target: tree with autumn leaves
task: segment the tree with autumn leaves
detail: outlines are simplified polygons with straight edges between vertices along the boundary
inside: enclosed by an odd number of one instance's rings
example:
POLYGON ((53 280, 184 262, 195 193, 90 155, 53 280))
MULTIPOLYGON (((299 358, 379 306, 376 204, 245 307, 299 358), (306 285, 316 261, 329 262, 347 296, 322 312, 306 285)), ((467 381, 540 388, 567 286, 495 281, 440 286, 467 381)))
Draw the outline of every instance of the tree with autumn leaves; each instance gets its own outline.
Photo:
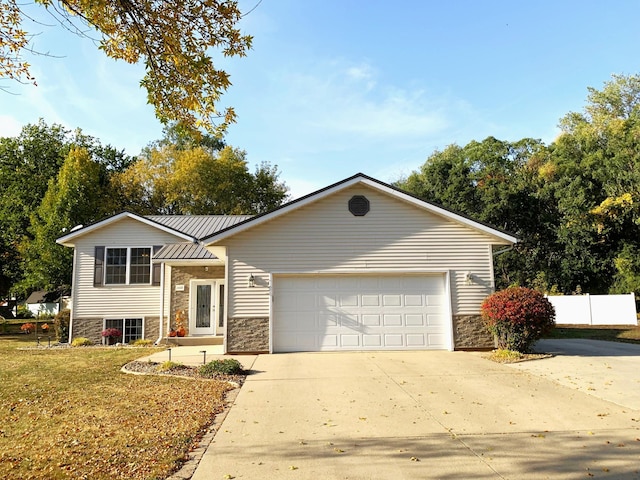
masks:
MULTIPOLYGON (((174 123, 197 137, 203 131, 220 134, 235 120, 235 111, 230 107, 221 112, 217 107, 221 96, 231 84, 228 72, 214 66, 213 55, 218 53, 226 57, 244 56, 251 47, 252 37, 241 32, 237 25, 242 16, 236 0, 123 0, 34 0, 42 5, 61 26, 82 36, 93 39, 97 36, 100 49, 111 58, 134 64, 143 62, 146 72, 140 83, 146 89, 148 101, 155 109, 156 116, 163 124, 174 123)), ((24 53, 33 51, 29 41, 35 33, 24 30, 25 17, 21 3, 16 0, 2 0, 0 4, 0 76, 26 83, 37 83, 29 64, 24 59, 24 53)))

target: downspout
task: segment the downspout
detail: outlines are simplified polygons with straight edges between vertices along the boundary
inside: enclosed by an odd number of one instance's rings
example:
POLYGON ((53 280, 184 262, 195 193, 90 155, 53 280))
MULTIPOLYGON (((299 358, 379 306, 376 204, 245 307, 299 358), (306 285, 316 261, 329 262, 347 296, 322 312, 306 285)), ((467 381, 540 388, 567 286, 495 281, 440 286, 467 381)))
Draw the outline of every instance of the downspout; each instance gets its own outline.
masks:
POLYGON ((71 303, 69 325, 68 342, 70 345, 72 341, 74 312, 76 303, 76 286, 77 256, 77 249, 74 244, 73 264, 72 268, 71 303))
POLYGON ((164 287, 165 281, 165 263, 163 262, 161 263, 160 286, 160 301, 159 324, 159 336, 156 342, 156 345, 161 343, 163 336, 163 325, 164 315, 165 285, 164 287))

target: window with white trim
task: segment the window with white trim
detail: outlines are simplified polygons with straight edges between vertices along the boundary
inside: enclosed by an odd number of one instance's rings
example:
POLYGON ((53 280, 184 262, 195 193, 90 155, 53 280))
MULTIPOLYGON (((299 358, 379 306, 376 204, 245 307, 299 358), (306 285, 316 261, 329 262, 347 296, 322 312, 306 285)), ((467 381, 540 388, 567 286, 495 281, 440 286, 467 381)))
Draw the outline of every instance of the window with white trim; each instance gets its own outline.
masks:
POLYGON ((112 248, 107 247, 105 250, 105 285, 116 284, 151 284, 151 247, 135 248, 130 247, 112 248))
POLYGON ((128 344, 138 339, 143 338, 143 318, 109 318, 104 320, 104 329, 114 328, 122 332, 122 343, 128 344))

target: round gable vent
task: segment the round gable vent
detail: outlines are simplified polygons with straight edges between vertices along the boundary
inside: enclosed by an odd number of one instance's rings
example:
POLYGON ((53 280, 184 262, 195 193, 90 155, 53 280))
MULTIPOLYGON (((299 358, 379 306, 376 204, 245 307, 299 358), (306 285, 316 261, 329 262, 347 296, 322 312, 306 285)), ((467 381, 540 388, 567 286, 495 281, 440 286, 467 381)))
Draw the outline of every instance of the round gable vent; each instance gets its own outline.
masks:
POLYGON ((360 195, 355 195, 349 200, 348 205, 349 211, 355 216, 364 216, 369 212, 370 208, 370 203, 368 199, 364 196, 360 195))

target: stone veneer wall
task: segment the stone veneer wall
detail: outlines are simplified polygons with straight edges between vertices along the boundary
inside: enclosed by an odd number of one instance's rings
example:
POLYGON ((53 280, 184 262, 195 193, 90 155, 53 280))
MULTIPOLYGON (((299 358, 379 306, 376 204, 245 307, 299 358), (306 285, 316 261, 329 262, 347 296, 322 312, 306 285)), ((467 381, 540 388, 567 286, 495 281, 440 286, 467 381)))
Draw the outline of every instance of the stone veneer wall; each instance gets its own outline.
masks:
POLYGON ((493 337, 486 329, 481 319, 480 315, 454 315, 453 319, 454 349, 458 350, 465 349, 493 349, 495 345, 493 337))
MULTIPOLYGON (((104 318, 75 318, 73 321, 73 330, 72 332, 73 338, 84 337, 89 339, 96 344, 101 344, 102 340, 101 333, 103 329, 104 322, 104 318)), ((144 317, 143 326, 143 338, 151 340, 155 342, 157 340, 159 333, 159 316, 151 317, 148 316, 144 317)))
MULTIPOLYGON (((174 325, 176 314, 180 310, 184 311, 185 319, 188 319, 189 313, 190 291, 189 293, 190 280, 195 279, 224 279, 225 273, 225 266, 173 266, 171 269, 171 288, 170 311, 171 324, 174 325), (175 285, 184 285, 184 291, 175 291, 175 285)), ((188 336, 188 323, 185 327, 188 336)))
POLYGON ((227 326, 227 351, 230 353, 246 353, 269 352, 269 318, 260 317, 262 318, 229 318, 227 326))
POLYGON ((72 332, 73 338, 83 337, 87 338, 93 342, 98 344, 102 342, 101 333, 103 329, 103 318, 73 318, 72 332))

